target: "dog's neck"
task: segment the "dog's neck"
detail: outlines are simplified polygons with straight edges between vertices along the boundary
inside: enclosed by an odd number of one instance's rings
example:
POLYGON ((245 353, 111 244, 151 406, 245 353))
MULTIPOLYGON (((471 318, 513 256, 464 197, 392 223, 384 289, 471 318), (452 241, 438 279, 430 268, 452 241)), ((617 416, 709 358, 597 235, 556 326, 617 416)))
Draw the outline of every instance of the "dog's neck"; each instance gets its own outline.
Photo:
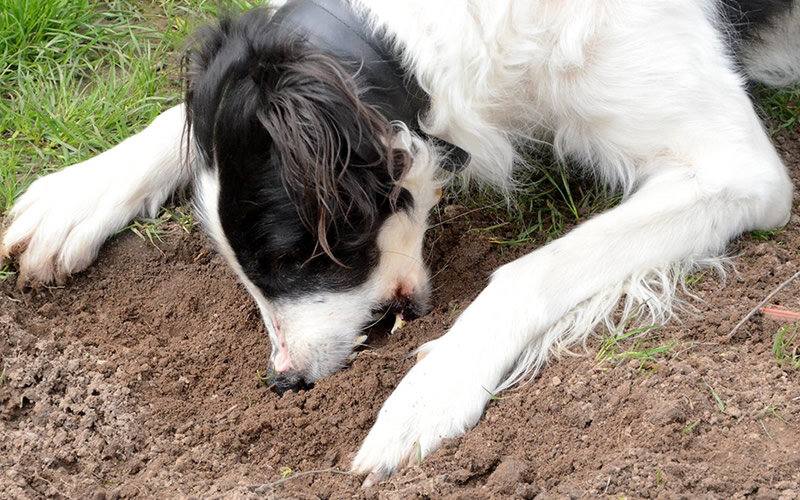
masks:
POLYGON ((386 36, 375 32, 361 15, 354 11, 347 0, 290 0, 275 13, 271 21, 276 29, 289 30, 292 34, 301 36, 309 43, 336 56, 340 62, 358 81, 364 88, 361 100, 377 109, 390 121, 401 121, 417 133, 439 145, 441 167, 451 171, 461 170, 469 162, 470 156, 466 151, 439 138, 429 136, 420 130, 419 118, 430 106, 430 98, 420 87, 413 75, 409 75, 401 65, 399 55, 386 36))

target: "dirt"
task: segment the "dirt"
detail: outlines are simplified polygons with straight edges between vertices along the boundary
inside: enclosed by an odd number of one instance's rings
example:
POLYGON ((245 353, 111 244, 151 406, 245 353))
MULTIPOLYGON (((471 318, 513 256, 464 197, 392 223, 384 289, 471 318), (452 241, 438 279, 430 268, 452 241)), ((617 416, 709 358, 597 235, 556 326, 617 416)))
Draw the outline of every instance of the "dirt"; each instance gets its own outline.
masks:
MULTIPOLYGON (((435 282, 435 310, 391 336, 376 334, 350 368, 317 383, 312 390, 277 396, 258 377, 266 371, 270 346, 255 305, 199 231, 185 232, 176 224, 154 245, 126 232, 107 243, 95 265, 62 287, 17 291, 13 277, 0 284, 0 495, 7 498, 258 497, 293 498, 617 498, 796 498, 800 493, 800 370, 776 361, 772 344, 782 323, 757 314, 729 339, 728 332, 762 299, 800 269, 800 213, 797 209, 786 229, 763 240, 748 234, 731 244, 735 265, 724 284, 714 273, 695 276, 693 310, 681 322, 645 333, 640 345, 629 339, 616 353, 671 344, 667 353, 645 362, 625 358, 597 360, 601 339, 593 338, 585 355, 554 360, 537 379, 492 401, 479 425, 462 437, 447 441, 441 450, 373 488, 361 488, 361 479, 345 472, 383 402, 414 362, 407 356, 422 343, 443 333, 484 284, 493 267, 533 249, 533 245, 502 248, 488 241, 498 233, 470 230, 491 225, 486 216, 451 204, 436 215, 428 246, 435 282)), ((800 179, 800 139, 782 133, 775 138, 797 184, 800 179)), ((800 312, 799 280, 779 292, 769 304, 800 312)))

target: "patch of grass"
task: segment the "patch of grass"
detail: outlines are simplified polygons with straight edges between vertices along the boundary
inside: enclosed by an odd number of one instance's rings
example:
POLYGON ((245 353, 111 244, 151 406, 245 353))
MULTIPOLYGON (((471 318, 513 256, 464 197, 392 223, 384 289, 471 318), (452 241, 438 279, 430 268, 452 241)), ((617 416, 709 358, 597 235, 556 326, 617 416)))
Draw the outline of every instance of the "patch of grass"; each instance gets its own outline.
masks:
POLYGON ((654 342, 660 337, 653 337, 636 338, 648 332, 661 328, 663 325, 652 325, 624 332, 625 322, 618 329, 604 337, 595 359, 596 365, 600 366, 606 363, 614 363, 618 364, 626 360, 635 360, 639 362, 639 370, 647 369, 649 365, 656 362, 659 358, 664 356, 676 346, 675 341, 665 344, 654 342), (629 339, 633 339, 632 345, 624 342, 629 339))
POLYGON ((125 231, 130 231, 137 235, 139 238, 150 243, 157 248, 156 240, 159 242, 163 243, 162 235, 166 234, 166 230, 162 226, 167 220, 161 217, 155 219, 143 218, 136 219, 130 224, 116 233, 119 234, 125 231))
POLYGON ((780 233, 785 229, 785 226, 779 228, 771 230, 763 231, 765 230, 755 230, 750 232, 750 237, 756 240, 767 241, 771 241, 780 233))
POLYGON ((800 369, 800 354, 798 354, 798 342, 796 342, 798 333, 798 324, 794 323, 781 327, 776 333, 775 338, 773 343, 772 352, 777 362, 782 365, 787 365, 793 369, 800 369))
POLYGON ((687 286, 692 286, 698 283, 705 277, 706 273, 705 271, 701 271, 703 272, 693 273, 688 275, 683 278, 687 286))
POLYGON ((773 133, 782 130, 787 130, 794 133, 800 132, 800 87, 789 89, 773 89, 761 86, 756 88, 755 94, 763 109, 766 114, 773 122, 773 133))
POLYGON ((16 272, 10 270, 10 267, 7 265, 0 270, 0 281, 4 281, 8 279, 12 276, 16 274, 16 272))
POLYGON ((210 20, 221 10, 219 6, 224 3, 226 9, 244 9, 263 2, 202 0, 137 2, 129 0, 107 0, 100 2, 85 0, 0 0, 0 215, 4 214, 35 177, 84 160, 105 150, 141 130, 166 108, 181 101, 179 58, 188 34, 197 26, 210 20))
POLYGON ((190 212, 184 206, 179 206, 172 209, 164 206, 163 211, 172 220, 178 223, 183 230, 187 233, 190 233, 198 223, 190 212))
POLYGON ((529 158, 532 169, 524 171, 517 181, 518 186, 507 201, 500 193, 488 192, 473 192, 467 197, 458 201, 469 208, 481 208, 483 213, 491 216, 498 222, 472 230, 490 233, 489 242, 502 248, 534 243, 545 243, 561 237, 567 228, 589 216, 607 209, 619 202, 619 198, 612 196, 595 183, 569 178, 564 167, 558 166, 552 158, 545 156, 537 159, 529 158))
POLYGON ((188 233, 198 224, 191 214, 183 206, 179 206, 172 209, 163 206, 157 218, 136 218, 132 223, 118 231, 117 234, 127 231, 131 231, 144 241, 151 243, 158 248, 156 241, 163 243, 162 237, 168 232, 164 225, 171 221, 177 222, 182 229, 188 233))

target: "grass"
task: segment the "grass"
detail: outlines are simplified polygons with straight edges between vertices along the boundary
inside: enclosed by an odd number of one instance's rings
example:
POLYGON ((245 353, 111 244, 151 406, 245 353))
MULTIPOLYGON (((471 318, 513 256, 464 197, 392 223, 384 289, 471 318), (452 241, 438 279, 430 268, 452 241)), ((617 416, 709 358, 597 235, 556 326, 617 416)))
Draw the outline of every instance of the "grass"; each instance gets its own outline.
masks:
POLYGON ((798 326, 797 322, 781 327, 776 333, 772 350, 774 357, 779 364, 788 366, 793 369, 800 369, 800 355, 798 352, 798 326))
POLYGON ((777 406, 769 406, 764 408, 760 412, 762 417, 770 415, 785 424, 788 424, 787 420, 781 415, 777 412, 782 408, 777 406))
POLYGON ((773 123, 772 132, 775 133, 782 130, 787 130, 794 133, 800 132, 800 88, 775 90, 761 86, 756 88, 755 93, 755 97, 759 102, 763 111, 773 123))
MULTIPOLYGON (((5 213, 36 176, 86 159, 116 144, 139 131, 162 111, 181 100, 179 57, 184 39, 197 26, 218 13, 217 2, 208 0, 134 2, 121 0, 90 1, 86 0, 0 0, 0 151, 0 214, 5 213)), ((225 2, 234 7, 247 7, 256 2, 225 2)))
POLYGON ((570 179, 564 170, 553 164, 553 160, 548 158, 531 159, 530 163, 537 168, 525 171, 517 181, 519 186, 507 203, 502 193, 473 191, 467 197, 456 200, 470 208, 482 208, 482 217, 488 216, 492 222, 488 225, 479 224, 473 231, 488 233, 489 242, 502 248, 535 243, 546 243, 562 236, 567 229, 589 216, 602 211, 618 203, 619 198, 611 195, 597 184, 582 180, 570 179))
POLYGON ((626 322, 623 322, 618 329, 604 336, 595 359, 596 365, 601 366, 607 363, 618 364, 627 360, 634 360, 639 362, 639 370, 646 370, 675 347, 675 341, 664 344, 659 344, 660 336, 643 336, 643 334, 662 328, 662 325, 651 325, 627 331, 623 331, 626 322), (632 342, 626 342, 629 338, 632 342))
POLYGON ((699 425, 700 421, 697 421, 690 424, 680 431, 682 435, 686 435, 690 433, 699 425))
POLYGON ((785 226, 771 230, 755 230, 750 232, 749 234, 752 239, 763 241, 772 241, 779 234, 785 230, 785 226))
POLYGON ((724 411, 726 406, 725 405, 721 398, 711 385, 706 382, 704 382, 715 402, 720 411, 724 411))
POLYGON ((11 268, 7 265, 0 269, 0 281, 4 281, 17 273, 9 269, 11 268))
POLYGON ((270 381, 275 374, 274 368, 270 373, 261 374, 260 370, 256 370, 256 373, 259 380, 259 383, 263 386, 268 386, 270 381))

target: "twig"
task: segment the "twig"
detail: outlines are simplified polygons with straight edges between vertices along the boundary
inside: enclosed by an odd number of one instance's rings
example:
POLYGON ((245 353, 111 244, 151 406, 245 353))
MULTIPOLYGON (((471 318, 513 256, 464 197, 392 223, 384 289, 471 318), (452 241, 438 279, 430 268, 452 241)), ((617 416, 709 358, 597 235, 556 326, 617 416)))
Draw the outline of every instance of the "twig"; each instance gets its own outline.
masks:
POLYGON ((336 474, 349 476, 353 476, 354 474, 349 472, 336 469, 324 469, 322 470, 315 470, 296 473, 284 478, 271 483, 267 483, 262 485, 252 485, 248 487, 251 491, 258 494, 265 493, 269 490, 286 482, 294 479, 310 475, 326 473, 336 474))
POLYGON ((769 294, 744 317, 732 330, 726 337, 725 340, 730 340, 735 334, 741 326, 745 323, 779 292, 800 276, 800 270, 781 284, 769 294))

